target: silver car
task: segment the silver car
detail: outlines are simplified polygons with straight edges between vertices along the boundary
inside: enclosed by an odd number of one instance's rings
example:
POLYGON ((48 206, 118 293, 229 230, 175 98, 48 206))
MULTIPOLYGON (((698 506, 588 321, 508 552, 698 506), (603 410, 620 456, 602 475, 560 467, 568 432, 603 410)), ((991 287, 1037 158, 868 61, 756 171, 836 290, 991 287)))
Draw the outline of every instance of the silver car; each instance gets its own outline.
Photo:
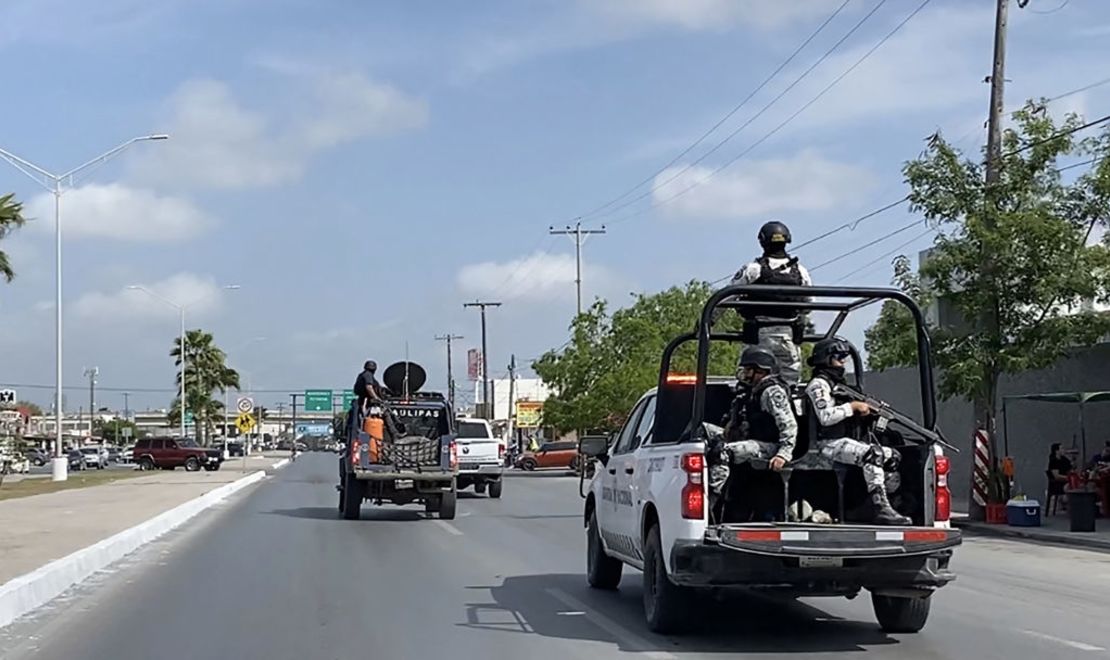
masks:
POLYGON ((86 468, 91 468, 104 469, 107 463, 106 454, 98 447, 83 447, 80 450, 84 458, 86 468))

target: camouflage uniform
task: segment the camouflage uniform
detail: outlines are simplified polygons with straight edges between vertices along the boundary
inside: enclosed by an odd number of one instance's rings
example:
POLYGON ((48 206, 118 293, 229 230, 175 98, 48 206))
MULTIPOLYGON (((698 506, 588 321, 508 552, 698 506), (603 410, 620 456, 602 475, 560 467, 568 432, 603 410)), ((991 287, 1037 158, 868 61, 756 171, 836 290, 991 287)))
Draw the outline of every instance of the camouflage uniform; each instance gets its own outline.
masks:
POLYGON ((753 388, 747 406, 747 418, 750 438, 727 443, 726 447, 731 457, 731 463, 739 464, 757 459, 768 460, 777 456, 787 461, 791 460, 797 436, 797 423, 787 390, 783 383, 774 377, 766 377, 753 388))
MULTIPOLYGON (((757 336, 758 344, 775 354, 779 365, 779 375, 788 383, 796 383, 800 380, 801 368, 800 350, 794 341, 794 328, 788 323, 780 324, 784 319, 766 316, 756 316, 746 320, 758 324, 757 336)), ((730 285, 767 283, 812 286, 812 280, 807 270, 793 258, 763 257, 747 264, 732 278, 730 285)))
POLYGON ((895 452, 889 448, 875 446, 846 436, 844 422, 854 415, 850 403, 837 404, 832 394, 832 384, 825 377, 815 376, 806 387, 806 392, 821 427, 817 448, 823 457, 834 462, 861 467, 869 491, 879 489, 886 490, 886 481, 883 464, 893 458, 895 452))

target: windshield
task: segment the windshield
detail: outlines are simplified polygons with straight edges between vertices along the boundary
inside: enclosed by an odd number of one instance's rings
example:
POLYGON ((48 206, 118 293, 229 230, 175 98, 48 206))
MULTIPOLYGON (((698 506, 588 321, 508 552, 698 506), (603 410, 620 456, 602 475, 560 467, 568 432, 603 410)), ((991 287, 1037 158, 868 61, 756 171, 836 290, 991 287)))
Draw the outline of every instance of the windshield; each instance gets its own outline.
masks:
POLYGON ((177 440, 177 446, 181 448, 194 448, 198 446, 194 440, 189 439, 177 440))
POLYGON ((491 438, 490 432, 484 423, 471 421, 458 421, 458 431, 457 436, 460 438, 491 438))
POLYGON ((96 448, 83 448, 80 450, 82 453, 89 454, 98 454, 99 450, 96 448))

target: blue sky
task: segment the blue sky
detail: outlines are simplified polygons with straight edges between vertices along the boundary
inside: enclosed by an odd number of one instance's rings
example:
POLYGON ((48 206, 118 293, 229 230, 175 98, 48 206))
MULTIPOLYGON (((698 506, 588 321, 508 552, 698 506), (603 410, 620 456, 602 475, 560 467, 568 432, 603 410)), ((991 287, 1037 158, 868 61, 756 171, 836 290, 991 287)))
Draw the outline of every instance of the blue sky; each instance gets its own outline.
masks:
MULTIPOLYGON (((447 332, 465 335, 456 352, 456 373, 465 370, 465 349, 479 342, 478 316, 460 305, 481 296, 506 303, 490 313, 491 371, 500 374, 513 352, 521 362, 563 342, 574 307, 572 243, 546 234, 648 179, 745 97, 839 6, 842 1, 600 0, 450 2, 259 0, 100 0, 7 0, 0 9, 0 60, 9 96, 0 114, 0 146, 53 171, 65 170, 136 134, 171 133, 169 142, 141 144, 86 178, 64 196, 66 384, 80 387, 83 366, 98 365, 105 405, 123 404, 108 388, 172 388, 168 349, 177 327, 175 310, 125 287, 139 283, 180 302, 193 301, 188 325, 210 330, 257 390, 346 387, 365 357, 388 363, 406 354, 429 367, 433 387, 445 383, 443 346, 431 337, 447 332)), ((970 150, 983 140, 993 16, 990 1, 933 0, 876 52, 794 120, 715 176, 707 173, 746 150, 841 74, 920 4, 917 0, 888 0, 818 67, 733 139, 685 173, 676 173, 758 112, 878 4, 878 0, 851 0, 820 35, 760 93, 690 154, 621 201, 644 197, 614 213, 587 216, 586 225, 609 224, 609 233, 586 244, 586 295, 622 303, 632 291, 654 291, 691 278, 717 279, 753 256, 755 231, 768 218, 782 218, 802 241, 904 195, 898 170, 937 128, 970 150)), ((1032 0, 1027 10, 1011 9, 1007 104, 1012 109, 1028 96, 1053 96, 1107 77, 1110 4, 1079 0, 1032 0)), ((19 276, 0 290, 0 383, 53 383, 53 267, 51 207, 32 182, 5 165, 0 187, 23 198, 37 220, 4 242, 19 276)), ((901 207, 799 253, 812 266, 912 220, 901 207)), ((814 273, 818 281, 836 281, 919 234, 916 229, 814 273)), ((1102 116, 1110 106, 1110 84, 1063 98, 1051 110, 1102 116)), ((886 284, 889 257, 843 281, 855 284, 886 284)), ((138 406, 165 406, 171 394, 154 392, 133 397, 138 406)), ((46 403, 50 390, 23 388, 21 396, 46 403)), ((912 254, 930 243, 923 235, 903 249, 912 254)), ((68 392, 73 407, 86 395, 68 392)))

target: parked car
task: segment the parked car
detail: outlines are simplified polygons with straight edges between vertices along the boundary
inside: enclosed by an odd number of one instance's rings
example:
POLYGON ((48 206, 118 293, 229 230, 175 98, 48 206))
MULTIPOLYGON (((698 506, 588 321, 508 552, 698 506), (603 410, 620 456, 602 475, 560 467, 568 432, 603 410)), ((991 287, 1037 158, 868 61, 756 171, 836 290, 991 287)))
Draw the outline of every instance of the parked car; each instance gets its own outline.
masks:
POLYGON ((197 471, 202 468, 208 471, 218 470, 223 460, 221 448, 200 448, 192 439, 168 438, 145 438, 136 442, 134 449, 134 456, 140 470, 152 470, 156 468, 171 470, 182 466, 188 471, 197 471))
POLYGON ((572 441, 545 442, 536 452, 525 452, 519 460, 519 468, 530 471, 539 468, 561 468, 573 470, 577 470, 580 460, 578 452, 577 443, 572 441))
POLYGON ((91 447, 84 447, 80 449, 80 453, 84 456, 85 467, 89 468, 104 469, 107 464, 106 454, 98 447, 93 446, 91 447))
POLYGON ((106 450, 108 463, 118 463, 120 460, 120 448, 114 446, 110 446, 106 448, 106 450))
POLYGON ((84 455, 80 450, 72 449, 67 452, 68 469, 72 471, 86 469, 86 463, 84 455))
POLYGON ((134 446, 130 446, 122 449, 119 453, 119 462, 125 464, 129 464, 133 462, 133 454, 134 446))
POLYGON ((239 441, 230 441, 226 443, 226 447, 229 457, 243 457, 245 452, 243 443, 239 441))
POLYGON ((39 467, 43 466, 51 459, 44 451, 37 449, 29 449, 24 452, 25 458, 34 466, 39 467))

